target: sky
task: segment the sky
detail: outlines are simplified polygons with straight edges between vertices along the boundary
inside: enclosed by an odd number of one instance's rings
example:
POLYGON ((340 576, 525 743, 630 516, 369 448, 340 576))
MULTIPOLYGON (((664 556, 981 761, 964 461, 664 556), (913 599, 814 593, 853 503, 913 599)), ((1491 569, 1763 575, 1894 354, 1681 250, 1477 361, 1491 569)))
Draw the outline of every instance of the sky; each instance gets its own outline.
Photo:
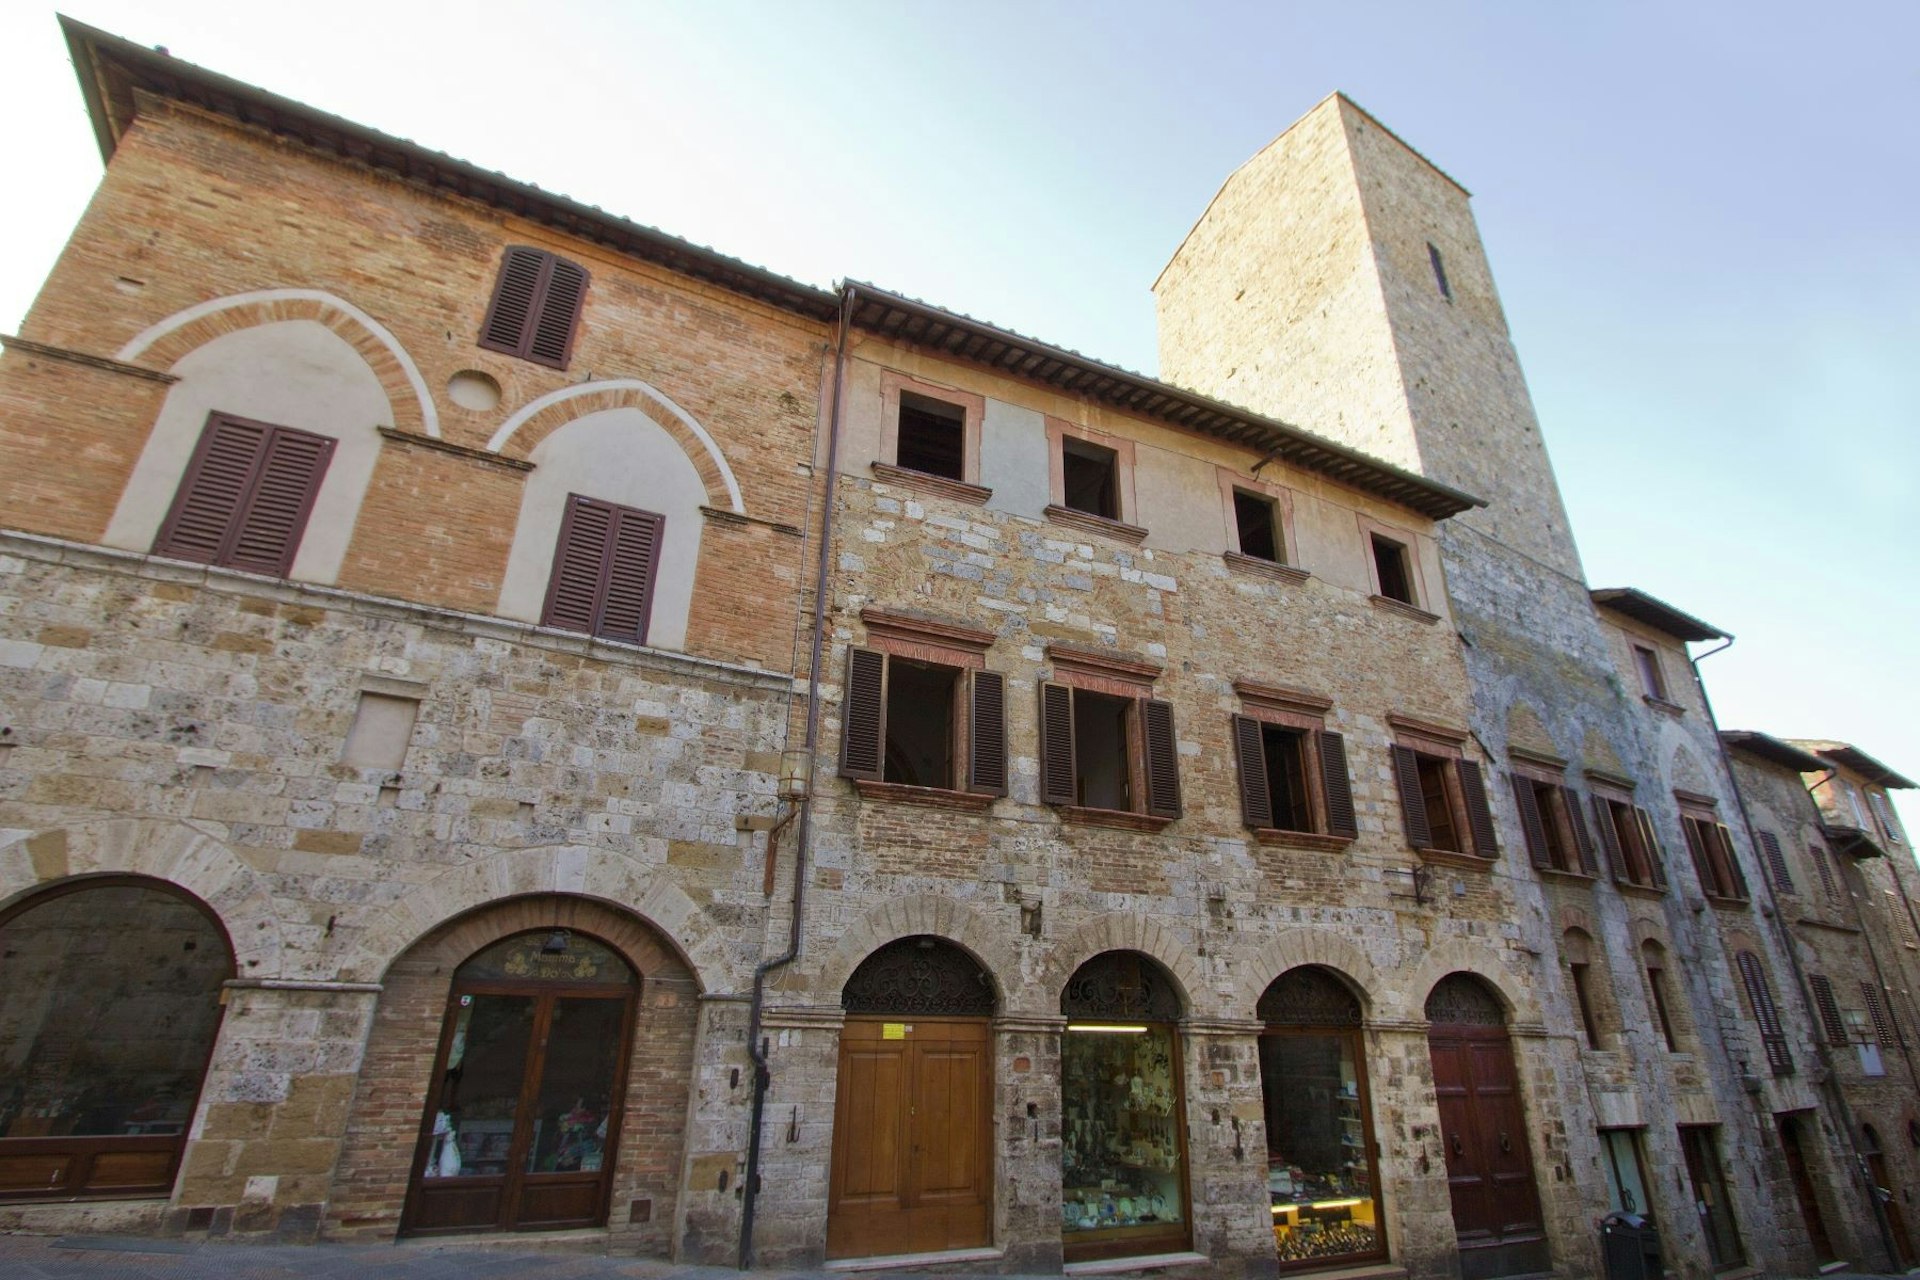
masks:
MULTIPOLYGON (((1226 175, 1330 91, 1342 89, 1468 187, 1592 585, 1638 587, 1739 637, 1703 667, 1722 727, 1848 740, 1897 770, 1920 778, 1920 266, 1920 4, 1719 3, 1060 3, 547 1, 543 4, 330 1, 325 7, 166 0, 69 0, 71 16, 224 73, 807 281, 864 280, 1146 373, 1157 368, 1151 282, 1226 175)), ((16 196, 0 206, 0 328, 13 332, 99 179, 101 164, 51 8, 5 0, 0 18, 0 152, 16 196)), ((1920 831, 1920 791, 1895 797, 1909 830, 1920 831)))

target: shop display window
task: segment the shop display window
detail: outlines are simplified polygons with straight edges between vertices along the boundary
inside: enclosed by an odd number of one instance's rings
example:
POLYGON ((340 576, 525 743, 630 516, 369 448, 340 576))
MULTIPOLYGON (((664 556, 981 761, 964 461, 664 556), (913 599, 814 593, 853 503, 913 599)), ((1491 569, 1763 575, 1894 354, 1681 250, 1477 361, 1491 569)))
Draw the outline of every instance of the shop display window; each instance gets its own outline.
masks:
POLYGON ((1384 1256, 1385 1242, 1380 1215, 1364 1063, 1360 1050, 1360 1005, 1350 991, 1328 972, 1308 965, 1288 972, 1269 987, 1258 1008, 1266 1028, 1259 1045, 1268 1142, 1268 1186, 1276 1250, 1282 1266, 1310 1266, 1384 1256))

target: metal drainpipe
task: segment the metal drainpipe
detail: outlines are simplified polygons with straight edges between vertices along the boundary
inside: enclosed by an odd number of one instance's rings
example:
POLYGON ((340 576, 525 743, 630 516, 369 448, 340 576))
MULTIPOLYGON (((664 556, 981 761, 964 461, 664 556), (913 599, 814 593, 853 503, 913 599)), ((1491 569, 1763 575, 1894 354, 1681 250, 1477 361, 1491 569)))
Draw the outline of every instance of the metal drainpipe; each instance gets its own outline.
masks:
MULTIPOLYGON (((1890 1223, 1867 1170, 1867 1164, 1859 1150, 1851 1111, 1837 1082, 1837 1076, 1824 1035, 1816 1034, 1812 1040, 1828 1081, 1819 1091, 1837 1117, 1879 1231, 1889 1264, 1896 1265, 1900 1255, 1896 1248, 1890 1223)), ((1719 730, 1717 720, 1698 663, 1731 647, 1734 638, 1729 637, 1726 643, 1697 657, 1687 656, 1721 762, 1748 836, 1750 850, 1760 849, 1753 819, 1719 730)), ((1797 941, 1786 927, 1768 867, 1761 866, 1759 879, 1765 891, 1775 930, 1794 975, 1806 1026, 1819 1027, 1818 1014, 1807 1005, 1807 992, 1810 988, 1798 951, 1797 941)))
POLYGON ((845 391, 847 346, 856 288, 850 284, 843 286, 837 334, 833 394, 829 415, 827 451, 815 593, 804 744, 807 761, 806 794, 800 798, 793 849, 794 877, 790 938, 786 951, 755 966, 746 1039, 753 1065, 753 1090, 738 1252, 738 1269, 750 1269, 753 1261, 753 1230, 759 1183, 759 1159, 766 1095, 771 1081, 767 1045, 760 1036, 767 974, 797 960, 802 949, 807 857, 810 850, 813 766, 817 750, 820 706, 819 685, 823 656, 842 406, 845 391))

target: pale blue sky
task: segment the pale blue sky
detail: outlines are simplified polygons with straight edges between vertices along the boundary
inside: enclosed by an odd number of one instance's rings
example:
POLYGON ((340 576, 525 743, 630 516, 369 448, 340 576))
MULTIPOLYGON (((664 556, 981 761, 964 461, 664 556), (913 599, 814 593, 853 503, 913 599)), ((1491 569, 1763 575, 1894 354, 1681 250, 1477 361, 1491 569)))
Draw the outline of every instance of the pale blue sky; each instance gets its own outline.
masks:
MULTIPOLYGON (((1129 367, 1155 370, 1151 281, 1226 174, 1330 90, 1342 88, 1472 190, 1481 227, 1593 584, 1639 586, 1740 636, 1706 667, 1723 726, 1848 739, 1909 775, 1920 774, 1920 538, 1920 71, 1920 5, 1209 4, 821 3, 339 3, 279 6, 164 0, 70 0, 73 16, 223 72, 818 284, 860 277, 1129 367)), ((1 209, 0 326, 15 327, 99 175, 97 155, 51 10, 18 0, 0 7, 0 146, 17 197, 1 209)), ((1900 801, 1910 827, 1920 828, 1920 793, 1900 801)))

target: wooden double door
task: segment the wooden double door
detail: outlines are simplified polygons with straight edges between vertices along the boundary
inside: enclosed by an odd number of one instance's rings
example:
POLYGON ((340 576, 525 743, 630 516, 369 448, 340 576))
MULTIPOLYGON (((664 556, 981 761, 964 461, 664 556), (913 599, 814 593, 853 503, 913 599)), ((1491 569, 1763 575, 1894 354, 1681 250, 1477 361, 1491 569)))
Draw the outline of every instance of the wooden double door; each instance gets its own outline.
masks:
POLYGON ((1542 1272, 1551 1270, 1511 1043, 1503 1025, 1434 1023, 1428 1036, 1463 1280, 1542 1272))
POLYGON ((992 1241, 991 1116, 991 1037, 988 1019, 848 1016, 841 1035, 827 1226, 827 1257, 840 1258, 931 1252, 989 1245, 992 1241))

